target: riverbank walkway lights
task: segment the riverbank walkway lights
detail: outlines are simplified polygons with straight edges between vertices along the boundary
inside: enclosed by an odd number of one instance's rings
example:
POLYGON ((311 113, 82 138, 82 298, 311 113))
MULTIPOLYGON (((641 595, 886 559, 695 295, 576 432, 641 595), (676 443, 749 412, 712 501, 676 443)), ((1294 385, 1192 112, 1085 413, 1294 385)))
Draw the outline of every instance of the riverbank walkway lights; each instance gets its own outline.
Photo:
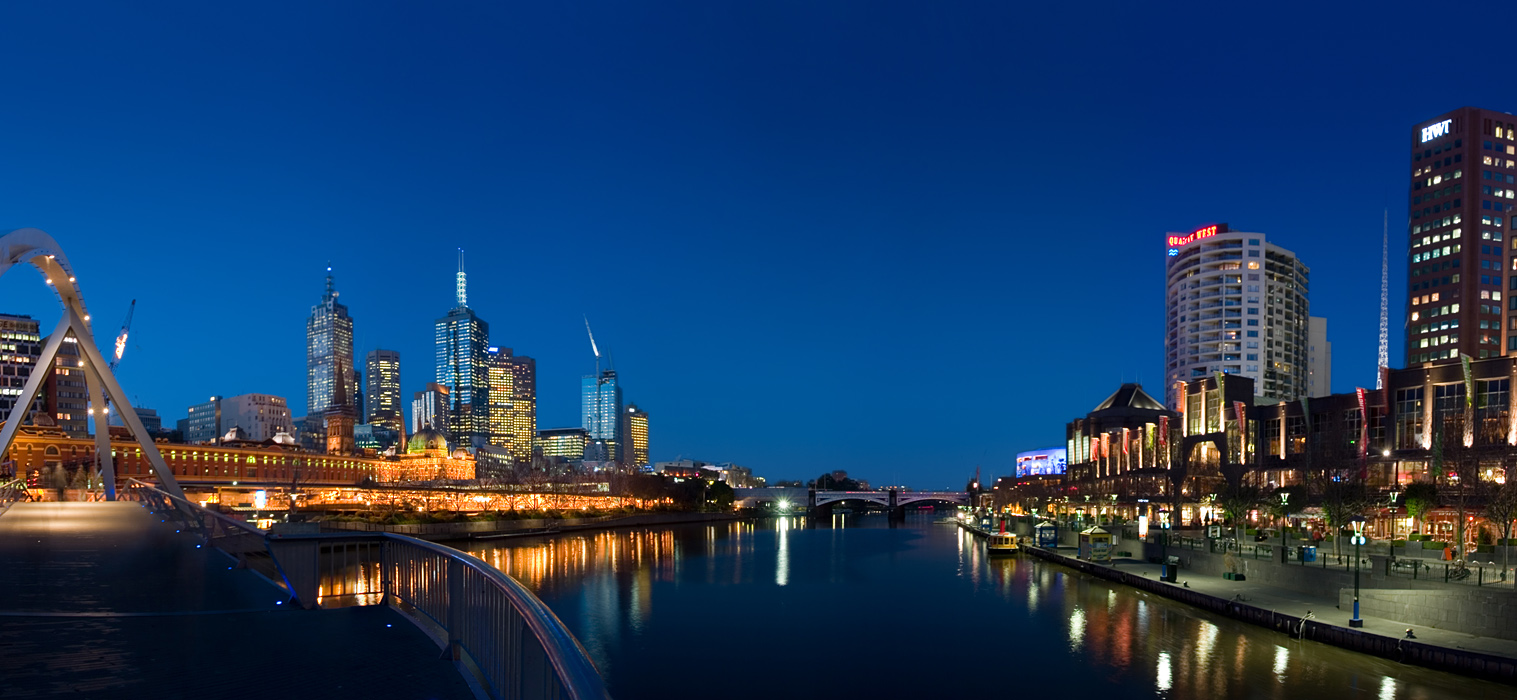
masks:
POLYGON ((1282 543, 1280 560, 1282 564, 1288 563, 1287 541, 1288 519, 1287 501, 1290 494, 1287 490, 1279 493, 1282 508, 1281 541, 1282 543))
POLYGON ((1360 593, 1360 548, 1365 542, 1363 531, 1366 522, 1364 516, 1356 516, 1350 521, 1354 534, 1352 540, 1354 547, 1354 582, 1353 615, 1350 621, 1350 627, 1358 628, 1363 626, 1363 621, 1360 617, 1359 597, 1360 593))

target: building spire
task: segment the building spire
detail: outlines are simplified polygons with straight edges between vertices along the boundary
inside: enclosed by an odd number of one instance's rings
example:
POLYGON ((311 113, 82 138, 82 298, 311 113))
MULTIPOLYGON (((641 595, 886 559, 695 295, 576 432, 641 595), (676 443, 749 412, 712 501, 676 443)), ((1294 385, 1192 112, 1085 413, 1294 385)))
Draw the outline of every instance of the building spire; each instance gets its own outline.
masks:
POLYGON ((459 248, 458 271, 456 274, 456 300, 459 308, 467 308, 466 277, 464 259, 464 249, 459 248))
POLYGON ((325 293, 325 297, 329 299, 335 295, 334 284, 331 265, 329 263, 326 269, 327 271, 325 293))
POLYGON ((348 402, 346 387, 346 372, 344 368, 342 360, 339 358, 336 363, 336 368, 333 394, 333 398, 331 402, 331 407, 335 409, 346 406, 348 402))
POLYGON ((1378 363, 1376 375, 1376 389, 1383 389, 1384 373, 1381 369, 1389 366, 1388 351, 1388 209, 1384 212, 1383 225, 1381 292, 1380 305, 1378 363))

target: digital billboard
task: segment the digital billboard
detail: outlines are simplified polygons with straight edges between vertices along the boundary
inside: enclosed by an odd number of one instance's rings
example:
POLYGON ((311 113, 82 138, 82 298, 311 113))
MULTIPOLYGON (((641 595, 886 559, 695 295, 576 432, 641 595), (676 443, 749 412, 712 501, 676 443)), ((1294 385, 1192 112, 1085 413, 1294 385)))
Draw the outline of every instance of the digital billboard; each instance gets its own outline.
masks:
POLYGON ((1065 447, 1058 447, 1017 453, 1015 475, 1018 479, 1030 476, 1059 475, 1065 474, 1067 461, 1067 452, 1065 447))

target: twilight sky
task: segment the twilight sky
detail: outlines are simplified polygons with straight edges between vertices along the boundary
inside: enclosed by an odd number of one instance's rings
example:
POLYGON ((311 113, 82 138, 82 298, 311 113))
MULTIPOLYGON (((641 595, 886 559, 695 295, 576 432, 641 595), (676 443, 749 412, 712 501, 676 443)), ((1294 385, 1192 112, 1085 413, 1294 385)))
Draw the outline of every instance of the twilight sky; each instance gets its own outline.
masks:
MULTIPOLYGON (((304 413, 304 320, 319 299, 328 262, 355 320, 357 353, 380 347, 401 351, 406 396, 433 378, 432 321, 450 309, 456 247, 468 249, 471 306, 491 324, 492 342, 538 358, 541 428, 578 424, 578 377, 593 369, 582 313, 621 373, 627 398, 650 412, 653 457, 735 461, 771 478, 806 478, 837 467, 875 482, 958 488, 979 464, 988 476, 1010 473, 1016 451, 1062 443, 1064 422, 1089 410, 1124 380, 1162 385, 1163 234, 1222 221, 1296 251, 1312 269, 1311 314, 1328 316, 1336 392, 1374 384, 1382 209, 1391 212, 1392 364, 1402 359, 1408 135, 1413 124, 1462 105, 1512 110, 1512 80, 1493 34, 1488 61, 1456 62, 1419 19, 1434 5, 1384 6, 1378 15, 1317 4, 1199 5, 855 2, 676 3, 191 3, 10 3, 0 8, 0 232, 31 225, 55 235, 73 260, 102 343, 114 336, 132 298, 138 300, 132 343, 118 374, 134 400, 173 420, 210 394, 276 393, 304 413)), ((57 305, 30 271, 0 279, 0 311, 57 321, 57 305)))

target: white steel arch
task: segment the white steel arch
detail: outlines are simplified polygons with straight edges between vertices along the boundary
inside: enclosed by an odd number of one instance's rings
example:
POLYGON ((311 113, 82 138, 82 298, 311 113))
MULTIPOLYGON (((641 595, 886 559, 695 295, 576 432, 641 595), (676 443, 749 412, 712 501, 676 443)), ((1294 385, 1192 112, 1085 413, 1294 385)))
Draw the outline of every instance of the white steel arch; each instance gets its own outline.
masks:
POLYGON ((0 429, 0 454, 10 448, 20 425, 52 367, 65 336, 73 336, 79 349, 90 397, 90 414, 96 418, 95 444, 108 500, 115 500, 115 477, 104 398, 107 393, 113 400, 124 423, 128 426, 152 467, 153 472, 165 490, 182 499, 184 494, 110 370, 109 366, 95 344, 74 271, 62 249, 52 237, 36 228, 21 228, 0 237, 0 277, 17 264, 28 263, 38 269, 59 297, 63 310, 59 323, 50 336, 20 395, 0 429))

